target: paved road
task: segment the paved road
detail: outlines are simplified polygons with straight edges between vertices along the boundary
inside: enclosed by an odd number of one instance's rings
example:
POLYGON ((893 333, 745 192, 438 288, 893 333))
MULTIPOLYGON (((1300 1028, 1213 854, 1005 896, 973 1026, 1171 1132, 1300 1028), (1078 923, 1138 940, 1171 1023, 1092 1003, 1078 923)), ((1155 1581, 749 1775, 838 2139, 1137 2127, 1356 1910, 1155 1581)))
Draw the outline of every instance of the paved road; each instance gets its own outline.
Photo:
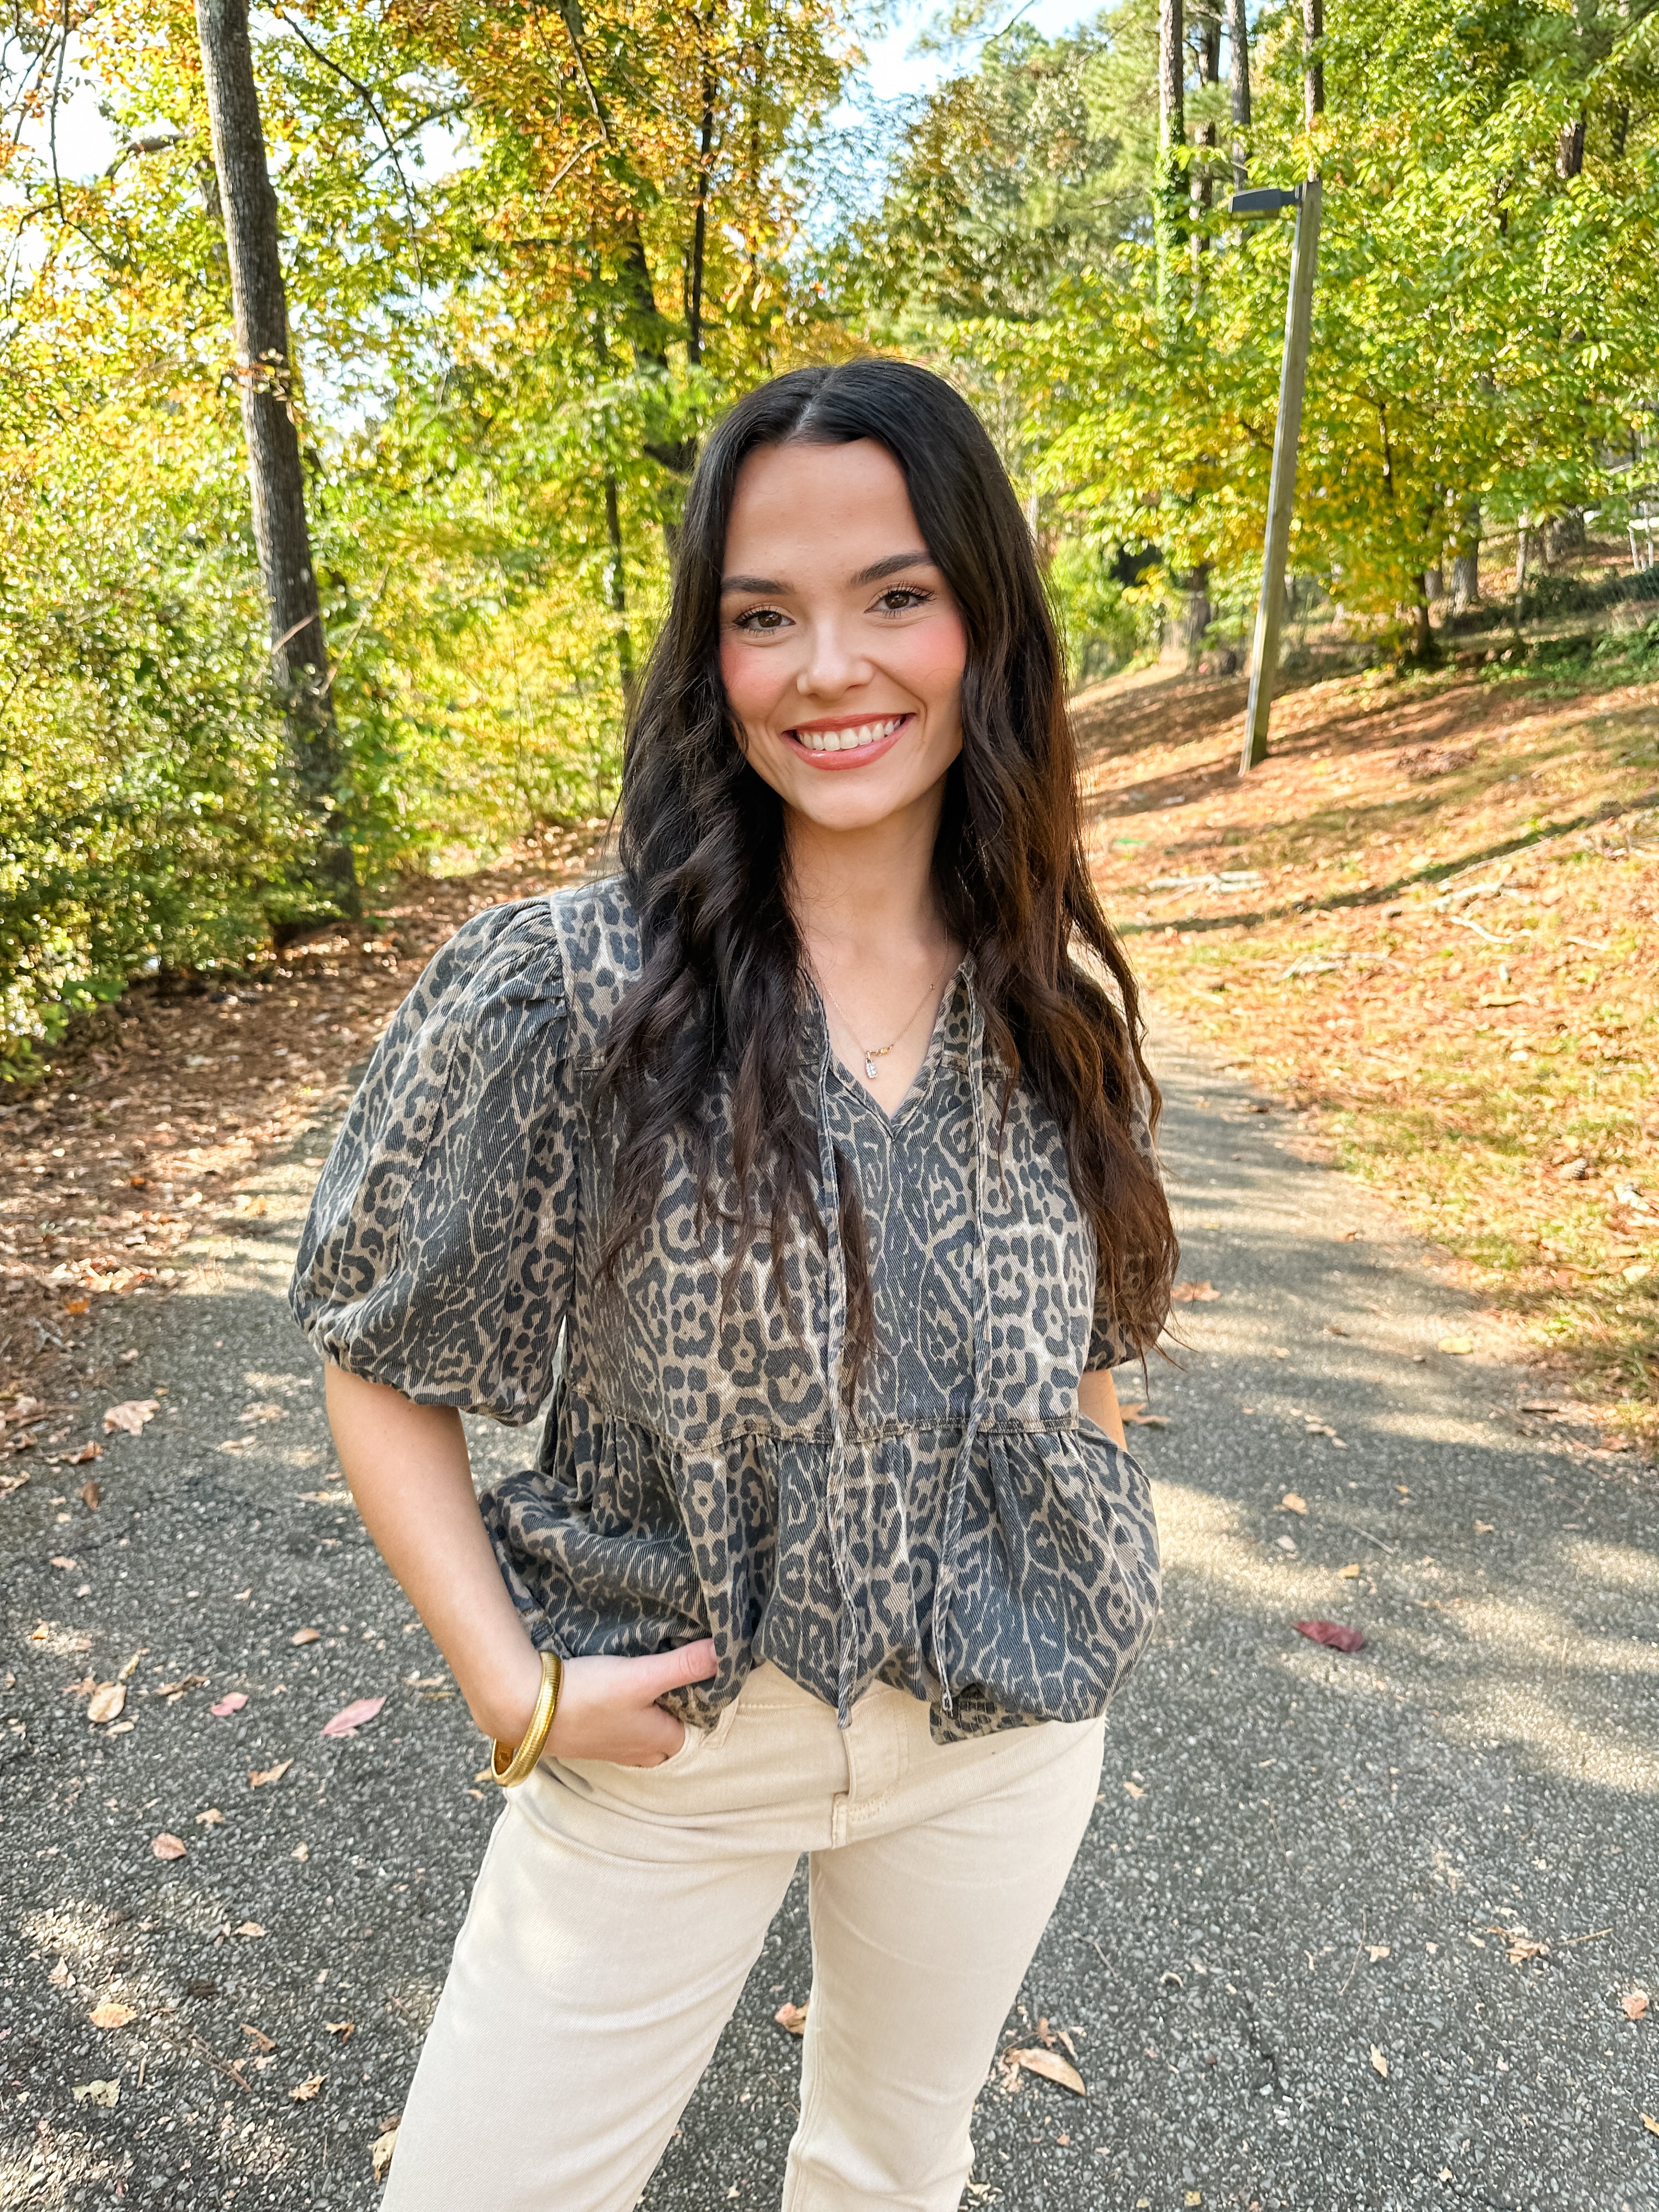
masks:
MULTIPOLYGON (((972 2203, 1027 2212, 1204 2206, 1355 2212, 1436 2206, 1650 2212, 1659 2198, 1659 1557, 1652 1478, 1519 1408, 1541 1389, 1376 1203, 1298 1152, 1285 1116, 1171 1046, 1165 1148, 1191 1277, 1219 1294, 1179 1309, 1189 1349, 1152 1382, 1166 1428, 1143 1430, 1169 1555, 1166 1613, 1114 1720, 1094 1824, 1007 2033, 1029 2045, 1043 2020, 1073 2036, 1087 2100, 1024 2075, 982 2095, 972 2203), (1343 1656, 1293 1632, 1308 1615, 1360 1626, 1365 1650, 1343 1656), (1654 1993, 1650 2016, 1629 2021, 1621 2002, 1638 1986, 1654 1993)), ((493 1811, 465 1711, 336 1486, 313 1368, 280 1302, 290 1243, 325 1133, 257 1179, 268 1206, 237 1239, 204 1244, 185 1291, 105 1312, 76 1412, 155 1395, 163 1408, 140 1435, 110 1438, 95 1514, 74 1498, 86 1469, 56 1468, 0 1504, 4 1776, 0 1803, 0 2206, 370 2206, 370 2145, 398 2111, 493 1811), (131 1660, 122 1733, 91 1726, 70 1683, 111 1680, 131 1660), (354 1698, 385 1696, 386 1707, 356 1738, 323 1740, 322 1723, 354 1698), (99 2029, 88 2014, 114 2002, 133 2019, 99 2029), (166 1831, 187 1848, 164 1864, 151 1841, 166 1831)), ((770 2015, 809 1991, 805 1913, 798 1884, 646 2203, 650 2212, 775 2203, 799 2055, 770 2015)), ((480 1438, 487 1464, 516 1440, 480 1438)))

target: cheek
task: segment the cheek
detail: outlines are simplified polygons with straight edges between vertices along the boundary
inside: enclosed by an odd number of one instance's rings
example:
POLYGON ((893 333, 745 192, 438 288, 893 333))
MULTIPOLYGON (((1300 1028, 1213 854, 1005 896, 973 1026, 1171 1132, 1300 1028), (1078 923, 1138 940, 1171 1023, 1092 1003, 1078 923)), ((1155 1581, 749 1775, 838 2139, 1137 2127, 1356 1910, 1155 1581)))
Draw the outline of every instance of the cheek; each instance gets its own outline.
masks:
POLYGON ((765 721, 780 689, 780 671, 766 667, 766 656, 729 644, 722 644, 720 658, 720 672, 729 708, 738 723, 753 725, 765 721))
POLYGON ((965 630, 955 613, 919 625, 904 634, 903 677, 910 687, 936 711, 957 704, 967 658, 965 630))

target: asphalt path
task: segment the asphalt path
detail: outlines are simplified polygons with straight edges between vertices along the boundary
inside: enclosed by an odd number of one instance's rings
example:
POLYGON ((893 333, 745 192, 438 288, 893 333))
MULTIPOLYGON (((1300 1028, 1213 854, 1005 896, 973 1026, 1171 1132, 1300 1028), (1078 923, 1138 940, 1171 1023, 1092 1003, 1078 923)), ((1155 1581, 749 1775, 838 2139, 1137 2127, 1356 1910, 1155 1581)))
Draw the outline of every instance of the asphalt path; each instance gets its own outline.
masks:
MULTIPOLYGON (((1066 2031, 1088 2094, 999 2068, 980 2099, 969 2206, 1386 2212, 1433 2206, 1648 2212, 1659 2203, 1659 1566, 1653 1476, 1534 1405, 1550 1392, 1429 1253, 1233 1077, 1167 1042, 1164 1154, 1191 1280, 1217 1295, 1179 1305, 1180 1365, 1154 1364, 1140 1447, 1154 1479, 1166 1550, 1166 1608, 1147 1656, 1113 1717, 1094 1824, 1002 2040, 1029 2050, 1066 2031), (1295 1632, 1306 1618, 1358 1628, 1364 1648, 1341 1654, 1295 1632)), ((140 1434, 111 1433, 96 1466, 44 1468, 0 1506, 0 2207, 369 2207, 374 2146, 395 2122, 495 1809, 465 1708, 351 1512, 327 1443, 318 1372, 282 1300, 295 1233, 329 1132, 320 1125, 249 1184, 265 1208, 196 1246, 185 1287, 103 1310, 72 1411, 94 1438, 111 1402, 156 1401, 140 1434), (126 1701, 114 1721, 90 1721, 91 1688, 120 1680, 126 1701), (354 1736, 320 1734, 343 1707, 386 1701, 354 1736)), ((776 2203, 799 2054, 772 2015, 810 1994, 804 1882, 798 1880, 644 2205, 652 2212, 776 2203)), ((519 1457, 531 1440, 477 1425, 480 1468, 519 1457)))

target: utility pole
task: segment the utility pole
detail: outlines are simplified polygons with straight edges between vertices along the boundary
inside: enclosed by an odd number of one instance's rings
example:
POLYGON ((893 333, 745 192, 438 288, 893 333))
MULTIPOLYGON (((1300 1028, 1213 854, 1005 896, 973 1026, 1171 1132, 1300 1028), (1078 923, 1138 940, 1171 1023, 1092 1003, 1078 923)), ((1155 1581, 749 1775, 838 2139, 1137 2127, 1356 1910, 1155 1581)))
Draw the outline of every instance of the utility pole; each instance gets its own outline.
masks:
POLYGON ((256 542, 270 626, 273 672, 284 699, 290 763, 319 836, 315 860, 307 872, 310 887, 327 909, 350 916, 361 910, 353 858, 335 810, 342 761, 307 519, 276 198, 270 179, 254 76, 246 0, 196 0, 196 14, 231 284, 237 368, 256 542))
POLYGON ((1259 190, 1234 195, 1229 207, 1235 215, 1262 216, 1291 204, 1297 209, 1268 503, 1262 575, 1252 658, 1249 691, 1240 770, 1243 774, 1267 758, 1270 710, 1277 673, 1290 526, 1294 501, 1297 447, 1310 337, 1312 301, 1321 211, 1322 185, 1316 178, 1291 191, 1259 190))
MULTIPOLYGON (((1237 216, 1262 218, 1294 204, 1297 212, 1261 578, 1239 773, 1245 774, 1267 758, 1271 706, 1277 677, 1290 526, 1294 501, 1297 450, 1311 331, 1311 314, 1322 198, 1322 182, 1316 173, 1293 190, 1263 189, 1234 193, 1229 210, 1237 216)), ((1310 137, 1324 105, 1322 61, 1322 0, 1303 0, 1304 52, 1304 121, 1310 137)))

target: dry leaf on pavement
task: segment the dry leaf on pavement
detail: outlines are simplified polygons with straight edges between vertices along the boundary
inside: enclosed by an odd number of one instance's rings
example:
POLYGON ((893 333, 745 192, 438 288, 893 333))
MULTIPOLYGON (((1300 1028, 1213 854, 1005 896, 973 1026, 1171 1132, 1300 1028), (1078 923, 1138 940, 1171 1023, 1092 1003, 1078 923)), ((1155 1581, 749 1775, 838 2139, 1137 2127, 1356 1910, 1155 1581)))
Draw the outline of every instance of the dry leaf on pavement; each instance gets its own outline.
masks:
POLYGON ((294 1764, 293 1758, 280 1761, 268 1769, 249 1771, 248 1778, 250 1787, 256 1788, 273 1784, 280 1780, 294 1764))
POLYGON ((388 2129, 377 2137, 371 2147, 371 2157, 374 2177, 377 2183, 383 2181, 391 2166, 397 2142, 398 2129, 394 2126, 388 2129))
POLYGON ((1321 1645, 1346 1653, 1355 1652, 1364 1648, 1365 1642, 1363 1633, 1356 1629, 1322 1620, 1297 1620, 1292 1624, 1296 1632, 1321 1645))
POLYGON ((161 1832, 152 1842, 151 1850, 154 1856, 163 1861, 177 1860, 185 1856, 187 1847, 182 1839, 168 1832, 161 1832))
POLYGON ((319 1632, 312 1626, 296 1631, 289 1638, 291 1645, 297 1646, 307 1645, 319 1640, 319 1632))
POLYGON ((79 1501, 90 1511, 97 1511, 101 1503, 102 1493, 100 1484, 94 1480, 88 1480, 76 1493, 79 1501))
POLYGON ((116 2002, 107 2002, 100 2005, 88 2014, 90 2024, 100 2029, 112 2030, 125 2027, 137 2016, 134 2008, 116 2002))
POLYGON ((1039 2047, 1011 2049, 1002 2053, 1002 2063, 1006 2067, 1018 2066, 1066 2089, 1080 2097, 1086 2097, 1086 2086, 1078 2069, 1058 2052, 1039 2047))
POLYGON ((60 1463, 74 1466, 89 1463, 102 1455, 102 1446, 94 1442, 89 1442, 74 1452, 58 1455, 60 1463))
POLYGON ((320 1732, 322 1737, 337 1739, 355 1736, 358 1729, 374 1720, 386 1703, 385 1696, 356 1700, 336 1714, 325 1723, 320 1732))
POLYGON ((1659 2119, 1644 2112, 1641 2116, 1643 2127, 1656 2136, 1659 2136, 1659 2119))
POLYGON ((240 1692, 233 1692, 212 1705, 210 1710, 214 1717, 227 1717, 241 1710, 249 1702, 246 1694, 240 1692))
POLYGON ((1352 1563, 1345 1565, 1338 1571, 1339 1579, 1353 1580, 1359 1578, 1363 1568, 1357 1563, 1352 1563))
POLYGON ((237 1927, 234 1932, 239 1936, 252 1940, 264 1937, 267 1932, 263 1925, 250 1919, 245 1921, 237 1927))
POLYGON ((1376 2045, 1372 2045, 1370 2054, 1371 2065, 1381 2078, 1386 2081, 1389 2076, 1389 2063, 1386 2056, 1376 2045))
POLYGON ((249 2038, 255 2051, 261 2053, 273 2052, 277 2047, 276 2042, 252 2023, 242 2022, 242 2033, 249 2038))
POLYGON ((1650 2008, 1650 1996, 1644 1989, 1634 1989, 1621 1999, 1621 2008, 1627 2020, 1637 2021, 1646 2016, 1650 2008))
POLYGON ((225 1825, 225 1816, 218 1808, 213 1806, 195 1815, 196 1824, 211 1827, 225 1825))
POLYGON ((1279 1510, 1290 1511, 1304 1516, 1308 1511, 1306 1502, 1299 1494, 1292 1491, 1285 1492, 1281 1499, 1279 1510))
POLYGON ((153 1398, 120 1402, 107 1408, 103 1417, 105 1432, 121 1431, 134 1434, 140 1433, 148 1422, 156 1415, 160 1409, 159 1401, 153 1398))
POLYGON ((313 2076, 292 2087, 289 2094, 291 2100, 298 2102, 310 2101, 317 2096, 324 2085, 324 2077, 319 2075, 313 2076))
POLYGON ((1438 1340, 1437 1348, 1441 1352, 1452 1355, 1463 1356, 1472 1354, 1475 1349, 1474 1339, 1465 1336, 1447 1336, 1438 1340))
POLYGON ((1132 1780, 1125 1779, 1122 1784, 1125 1792, 1133 1799, 1139 1800, 1146 1794, 1144 1787, 1132 1780))
POLYGON ((85 2085, 73 2085, 71 2094, 76 2103, 88 2103, 107 2109, 113 2109, 119 2100, 119 2079, 109 2081, 94 2080, 85 2085))
POLYGON ((1375 1964, 1391 1956, 1391 1947, 1386 1944, 1367 1946, 1369 1963, 1375 1964))
POLYGON ((804 2034, 809 2007, 786 2002, 776 2009, 774 2015, 775 2021, 789 2034, 799 2037, 804 2034))
POLYGON ((355 2023, 348 2020, 325 2022, 325 2032, 340 2038, 343 2042, 349 2039, 355 2031, 355 2023))
POLYGON ((87 1710, 87 1717, 93 1724, 105 1724, 118 1718, 124 1709, 126 1693, 125 1687, 118 1682, 106 1682, 97 1686, 89 1698, 87 1710))

